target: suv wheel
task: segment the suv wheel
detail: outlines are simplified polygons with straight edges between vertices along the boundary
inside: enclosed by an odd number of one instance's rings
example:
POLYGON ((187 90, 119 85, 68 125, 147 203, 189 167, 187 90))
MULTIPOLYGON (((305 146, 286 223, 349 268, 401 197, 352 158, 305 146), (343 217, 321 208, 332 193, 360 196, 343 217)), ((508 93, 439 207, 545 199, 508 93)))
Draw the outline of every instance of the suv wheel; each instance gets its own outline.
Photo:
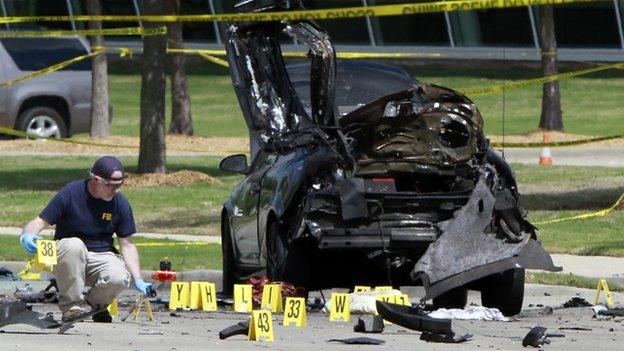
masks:
POLYGON ((483 288, 481 294, 482 305, 486 307, 491 307, 499 309, 502 314, 506 316, 510 316, 517 315, 521 311, 523 302, 524 292, 525 268, 514 268, 499 274, 495 274, 487 277, 483 288))
POLYGON ((18 117, 16 125, 17 129, 40 137, 66 138, 68 134, 67 128, 60 114, 54 109, 47 107, 33 107, 22 112, 18 117))

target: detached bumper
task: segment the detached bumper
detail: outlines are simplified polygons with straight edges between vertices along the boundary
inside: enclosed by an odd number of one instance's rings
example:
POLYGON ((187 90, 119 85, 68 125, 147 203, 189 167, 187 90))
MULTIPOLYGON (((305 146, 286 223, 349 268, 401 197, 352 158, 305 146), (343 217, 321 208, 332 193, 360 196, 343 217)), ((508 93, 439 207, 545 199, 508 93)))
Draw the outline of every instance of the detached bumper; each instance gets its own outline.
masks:
POLYGON ((422 281, 427 293, 423 301, 437 296, 449 290, 466 284, 489 275, 502 272, 514 268, 520 268, 539 269, 551 271, 560 271, 561 267, 554 266, 552 259, 540 244, 527 234, 518 242, 508 242, 503 238, 487 230, 491 223, 495 200, 491 192, 483 182, 479 182, 465 207, 455 213, 454 217, 440 224, 441 234, 438 240, 431 244, 415 266, 411 274, 412 279, 422 281))
POLYGON ((402 249, 407 248, 425 247, 431 243, 436 241, 438 236, 438 232, 436 228, 365 228, 361 229, 327 229, 321 230, 319 244, 319 248, 323 250, 328 249, 363 248, 379 248, 384 247, 389 249, 396 248, 402 249))

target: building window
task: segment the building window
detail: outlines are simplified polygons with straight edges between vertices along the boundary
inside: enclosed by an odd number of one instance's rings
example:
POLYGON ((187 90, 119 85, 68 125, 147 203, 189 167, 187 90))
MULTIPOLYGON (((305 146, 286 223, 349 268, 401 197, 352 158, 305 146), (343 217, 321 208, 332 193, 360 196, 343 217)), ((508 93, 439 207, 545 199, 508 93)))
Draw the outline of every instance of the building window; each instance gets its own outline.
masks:
POLYGON ((604 3, 558 6, 554 7, 555 32, 558 46, 563 47, 589 47, 600 48, 621 47, 617 24, 617 21, 613 3, 604 3))
MULTIPOLYGON (((216 36, 213 22, 183 22, 183 38, 186 40, 216 42, 216 36)), ((210 14, 211 12, 208 0, 185 0, 181 2, 181 9, 180 11, 182 15, 193 15, 210 14)))
POLYGON ((533 47, 534 45, 530 20, 527 8, 521 8, 500 9, 482 10, 477 12, 481 35, 482 44, 486 46, 528 46, 533 47))
MULTIPOLYGON (((319 25, 328 31, 333 42, 337 44, 347 44, 370 45, 370 40, 368 33, 368 29, 365 18, 357 18, 349 19, 344 18, 333 20, 320 20, 319 25)), ((362 6, 362 0, 356 0, 333 1, 329 0, 321 1, 315 0, 305 1, 305 5, 307 9, 322 9, 344 7, 358 7, 362 6)))
MULTIPOLYGON (((4 1, 8 16, 68 16, 69 14, 66 0, 4 0, 4 1)), ((23 23, 17 23, 9 24, 9 29, 34 29, 38 28, 61 29, 72 30, 71 21, 47 22, 23 23)))
MULTIPOLYGON (((443 12, 442 13, 430 14, 399 16, 372 17, 373 28, 376 43, 380 45, 449 45, 448 32, 443 12)), ((406 0, 369 0, 370 6, 377 5, 404 4, 406 0)))

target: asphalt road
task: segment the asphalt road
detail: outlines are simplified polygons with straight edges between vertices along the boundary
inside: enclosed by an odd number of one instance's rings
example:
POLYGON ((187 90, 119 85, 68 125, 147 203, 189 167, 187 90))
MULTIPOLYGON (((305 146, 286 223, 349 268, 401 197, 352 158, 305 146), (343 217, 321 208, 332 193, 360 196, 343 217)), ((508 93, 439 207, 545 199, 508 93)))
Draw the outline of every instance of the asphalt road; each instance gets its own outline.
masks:
MULTIPOLYGON (((441 344, 427 343, 418 339, 421 333, 393 325, 388 325, 382 334, 364 334, 352 332, 357 316, 352 316, 351 322, 330 322, 326 313, 311 311, 308 315, 308 327, 281 326, 282 314, 274 317, 274 342, 247 341, 242 335, 219 341, 218 332, 226 327, 247 319, 247 315, 233 312, 229 308, 220 307, 220 312, 179 312, 177 317, 171 316, 168 311, 156 312, 154 321, 147 321, 144 314, 136 321, 123 322, 116 320, 111 324, 96 324, 89 321, 78 324, 64 335, 58 335, 55 330, 40 330, 27 325, 11 325, 0 328, 0 343, 2 350, 108 350, 256 350, 264 348, 274 350, 308 350, 312 349, 333 350, 491 350, 520 350, 522 339, 532 327, 539 325, 548 328, 548 333, 563 333, 564 337, 550 338, 552 343, 544 346, 544 350, 621 350, 624 333, 623 318, 600 321, 592 317, 593 313, 589 307, 569 308, 559 308, 563 303, 573 297, 582 297, 592 302, 595 291, 584 289, 535 285, 528 285, 522 314, 508 322, 454 321, 453 328, 457 334, 469 333, 475 335, 470 341, 460 344, 441 344), (384 340, 385 344, 378 346, 348 346, 327 341, 336 338, 350 338, 366 336, 384 340), (554 308, 551 314, 541 315, 547 305, 554 308)), ((55 305, 37 304, 34 309, 43 312, 54 312, 55 319, 61 318, 55 305)), ((14 290, 16 282, 1 282, 0 289, 6 294, 14 290)), ((624 294, 617 293, 613 295, 616 303, 624 301, 624 294)), ((418 297, 418 290, 407 290, 413 301, 418 297)), ((478 293, 471 293, 468 301, 478 303, 478 293)))

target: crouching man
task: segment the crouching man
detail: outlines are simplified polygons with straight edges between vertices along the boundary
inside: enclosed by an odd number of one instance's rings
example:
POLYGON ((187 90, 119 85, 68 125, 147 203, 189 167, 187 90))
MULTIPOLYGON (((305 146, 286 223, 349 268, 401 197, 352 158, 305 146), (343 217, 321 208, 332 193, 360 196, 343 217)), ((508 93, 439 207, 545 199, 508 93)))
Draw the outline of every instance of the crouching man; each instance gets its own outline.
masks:
POLYGON ((59 307, 62 313, 62 321, 67 322, 81 319, 93 309, 101 311, 91 316, 95 322, 111 323, 112 319, 106 308, 118 294, 130 285, 131 277, 137 290, 146 295, 150 285, 142 280, 138 252, 132 241, 132 236, 136 231, 132 209, 128 201, 119 191, 126 177, 121 161, 112 156, 103 156, 94 163, 90 171, 90 178, 86 180, 77 180, 68 184, 52 199, 39 216, 25 225, 20 241, 26 250, 32 253, 36 251, 36 240, 41 239, 38 235, 42 229, 50 225, 56 225, 54 238, 57 242, 58 263, 53 272, 56 278, 59 291, 59 307), (121 256, 113 244, 113 234, 117 235, 121 256), (86 296, 82 296, 85 285, 91 287, 86 296))

